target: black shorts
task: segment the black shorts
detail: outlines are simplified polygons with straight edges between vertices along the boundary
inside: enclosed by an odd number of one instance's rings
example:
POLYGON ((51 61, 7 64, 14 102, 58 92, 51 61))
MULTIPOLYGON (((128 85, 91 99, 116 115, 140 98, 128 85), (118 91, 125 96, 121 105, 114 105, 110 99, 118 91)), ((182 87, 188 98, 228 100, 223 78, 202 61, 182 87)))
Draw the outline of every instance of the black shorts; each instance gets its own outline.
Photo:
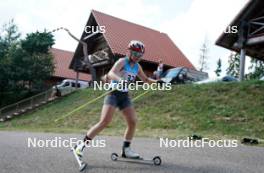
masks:
POLYGON ((114 91, 112 92, 104 98, 104 104, 106 105, 110 105, 116 107, 117 107, 121 110, 128 107, 132 106, 132 103, 129 95, 128 92, 114 91))

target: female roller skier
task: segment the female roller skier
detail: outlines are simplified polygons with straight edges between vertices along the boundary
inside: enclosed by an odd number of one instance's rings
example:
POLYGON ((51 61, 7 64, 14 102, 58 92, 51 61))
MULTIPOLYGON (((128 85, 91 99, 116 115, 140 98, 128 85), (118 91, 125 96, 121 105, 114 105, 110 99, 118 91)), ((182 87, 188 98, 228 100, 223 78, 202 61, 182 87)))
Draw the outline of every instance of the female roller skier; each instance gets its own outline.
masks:
MULTIPOLYGON (((73 151, 80 157, 83 155, 83 149, 85 148, 85 144, 87 144, 100 132, 110 123, 114 114, 116 108, 119 108, 122 112, 127 124, 127 127, 124 136, 124 140, 122 150, 122 157, 129 158, 140 158, 139 154, 133 151, 130 146, 135 132, 137 121, 137 117, 129 95, 127 89, 122 90, 114 90, 109 94, 105 97, 104 102, 101 113, 101 117, 98 123, 91 127, 84 138, 83 142, 75 146, 73 151)), ((109 81, 114 85, 120 82, 123 83, 124 81, 129 82, 134 82, 137 76, 144 82, 151 83, 162 82, 147 77, 143 71, 139 63, 138 63, 142 57, 145 51, 145 47, 143 43, 139 41, 133 40, 128 44, 128 51, 127 56, 118 60, 114 65, 107 75, 106 74, 104 80, 109 81)))

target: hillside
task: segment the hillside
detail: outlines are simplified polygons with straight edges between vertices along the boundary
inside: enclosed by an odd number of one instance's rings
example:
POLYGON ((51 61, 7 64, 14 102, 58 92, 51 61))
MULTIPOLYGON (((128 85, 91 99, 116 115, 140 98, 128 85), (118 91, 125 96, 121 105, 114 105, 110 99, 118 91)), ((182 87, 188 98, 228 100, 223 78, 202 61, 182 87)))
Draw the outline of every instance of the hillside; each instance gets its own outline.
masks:
MULTIPOLYGON (((264 139, 264 82, 260 81, 247 81, 240 83, 217 83, 198 85, 175 85, 171 91, 152 91, 141 97, 134 103, 138 117, 137 136, 165 137, 166 136, 174 138, 181 136, 193 134, 194 133, 217 138, 228 137, 254 137, 264 139)), ((91 89, 86 89, 74 93, 39 108, 33 112, 25 114, 12 120, 0 124, 0 130, 19 130, 42 131, 69 132, 83 132, 99 120, 103 99, 101 99, 70 116, 57 122, 53 121, 64 115, 77 107, 105 92, 101 91, 94 91, 91 89)), ((126 127, 119 111, 118 112, 109 127, 102 132, 106 135, 121 135, 126 127)), ((135 97, 144 91, 137 91, 130 94, 135 97)))

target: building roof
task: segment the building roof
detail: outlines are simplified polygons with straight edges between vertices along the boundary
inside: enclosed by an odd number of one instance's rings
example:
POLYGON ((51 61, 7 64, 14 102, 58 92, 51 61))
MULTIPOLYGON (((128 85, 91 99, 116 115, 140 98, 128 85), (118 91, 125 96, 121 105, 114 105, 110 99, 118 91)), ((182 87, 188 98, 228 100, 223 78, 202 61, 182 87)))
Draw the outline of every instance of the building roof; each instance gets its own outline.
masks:
POLYGON ((260 26, 264 24, 264 1, 262 0, 249 0, 246 4, 231 22, 228 26, 235 26, 239 29, 237 33, 225 33, 223 32, 217 40, 215 44, 231 50, 238 51, 240 50, 239 43, 239 31, 241 27, 242 29, 242 22, 244 22, 243 26, 247 31, 247 38, 245 47, 247 56, 248 55, 256 58, 263 59, 264 55, 264 29, 260 26), (254 26, 254 22, 258 24, 259 26, 255 25, 254 26), (252 34, 255 33, 257 34, 252 34))
MULTIPOLYGON (((76 72, 73 70, 69 68, 69 66, 72 60, 73 56, 74 53, 69 51, 53 48, 50 50, 53 55, 54 59, 55 67, 55 73, 52 75, 55 77, 57 77, 69 79, 76 79, 76 72)), ((79 79, 82 80, 87 81, 91 80, 91 76, 89 74, 85 73, 79 73, 79 79)))
MULTIPOLYGON (((138 40, 142 41, 145 45, 146 51, 144 55, 143 60, 144 61, 157 64, 160 58, 162 59, 164 64, 173 67, 185 66, 190 68, 195 69, 193 65, 181 51, 172 41, 167 34, 130 22, 93 10, 92 9, 87 25, 93 17, 99 26, 105 26, 106 31, 103 35, 107 43, 111 50, 114 55, 126 55, 127 47, 128 43, 132 40, 138 40)), ((82 38, 88 35, 83 32, 82 38)))

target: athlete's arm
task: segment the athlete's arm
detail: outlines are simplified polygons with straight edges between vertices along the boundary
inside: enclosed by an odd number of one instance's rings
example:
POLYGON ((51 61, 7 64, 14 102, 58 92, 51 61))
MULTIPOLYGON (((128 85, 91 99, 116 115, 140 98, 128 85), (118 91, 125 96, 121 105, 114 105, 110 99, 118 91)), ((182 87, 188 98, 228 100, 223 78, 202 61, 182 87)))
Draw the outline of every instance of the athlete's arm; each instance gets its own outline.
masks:
POLYGON ((123 79, 118 75, 121 70, 124 66, 125 60, 124 58, 120 58, 114 65, 111 69, 107 75, 107 78, 111 80, 114 80, 119 81, 123 79))
POLYGON ((158 81, 153 79, 152 79, 148 77, 147 77, 142 68, 138 63, 139 67, 138 77, 144 82, 147 83, 155 83, 158 81))

